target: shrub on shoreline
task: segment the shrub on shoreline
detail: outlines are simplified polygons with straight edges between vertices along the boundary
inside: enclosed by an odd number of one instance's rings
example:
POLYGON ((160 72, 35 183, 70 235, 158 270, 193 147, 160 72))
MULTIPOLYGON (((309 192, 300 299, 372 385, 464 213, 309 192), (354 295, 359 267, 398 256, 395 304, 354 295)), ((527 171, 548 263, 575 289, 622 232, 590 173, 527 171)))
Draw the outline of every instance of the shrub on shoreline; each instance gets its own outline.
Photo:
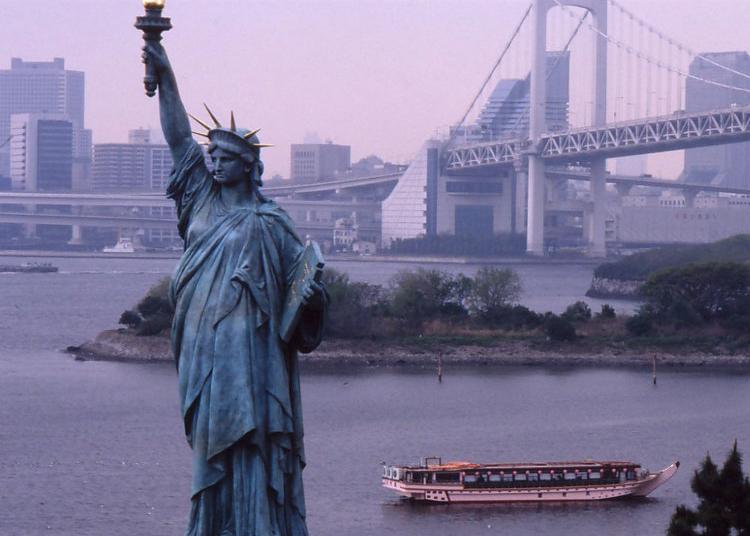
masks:
POLYGON ((600 312, 596 313, 596 319, 602 319, 607 320, 616 318, 616 313, 614 308, 609 304, 606 303, 601 305, 601 309, 600 312))
POLYGON ((561 316, 570 322, 587 322, 592 318, 592 314, 590 306, 586 302, 578 301, 567 307, 565 311, 561 316))
POLYGON ((564 317, 548 313, 545 318, 544 323, 544 330, 545 334, 551 341, 560 342, 569 342, 574 341, 577 337, 577 335, 575 327, 571 321, 564 317))
MULTIPOLYGON (((511 269, 483 268, 473 277, 436 270, 416 269, 397 273, 387 287, 352 281, 346 275, 327 268, 322 277, 331 299, 325 329, 326 337, 334 339, 384 339, 459 333, 463 336, 500 337, 511 334, 533 337, 546 336, 550 341, 561 342, 589 338, 592 342, 605 340, 622 341, 622 337, 641 338, 640 342, 671 340, 685 335, 714 337, 732 335, 727 343, 730 353, 732 344, 747 345, 745 334, 750 326, 750 290, 741 285, 743 273, 750 283, 750 267, 735 264, 726 268, 729 272, 711 270, 707 273, 721 275, 718 285, 729 292, 711 292, 710 278, 697 278, 707 287, 697 293, 673 272, 653 277, 653 301, 643 305, 635 315, 619 319, 610 305, 604 304, 592 322, 592 309, 584 302, 573 303, 560 315, 537 313, 517 303, 521 290, 520 279, 511 269), (702 309, 685 299, 677 299, 671 289, 684 287, 682 295, 704 303, 707 296, 722 299, 702 309), (707 320, 697 311, 705 309, 712 312, 707 320)), ((168 297, 169 279, 164 279, 152 288, 133 310, 124 311, 119 322, 138 335, 154 335, 168 332, 173 313, 168 297)))
POLYGON ((156 335, 170 328, 174 311, 168 296, 170 277, 165 277, 152 287, 139 302, 134 310, 126 310, 122 314, 118 323, 135 330, 137 335, 145 336, 156 335))

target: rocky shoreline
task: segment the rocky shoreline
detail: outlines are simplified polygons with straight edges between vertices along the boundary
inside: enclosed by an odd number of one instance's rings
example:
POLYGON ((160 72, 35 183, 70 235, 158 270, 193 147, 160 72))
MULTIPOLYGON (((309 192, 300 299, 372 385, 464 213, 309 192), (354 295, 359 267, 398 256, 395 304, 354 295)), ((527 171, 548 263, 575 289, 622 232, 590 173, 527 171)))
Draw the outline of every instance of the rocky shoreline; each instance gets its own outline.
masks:
POLYGON ((606 299, 640 299, 640 288, 645 282, 645 280, 625 280, 594 277, 590 287, 586 293, 587 297, 606 299))
MULTIPOLYGON (((360 340, 338 340, 326 341, 313 353, 299 356, 302 366, 306 368, 338 369, 387 367, 436 368, 439 358, 444 366, 536 366, 559 367, 623 367, 650 370, 655 356, 659 367, 682 368, 750 369, 750 354, 714 354, 694 351, 686 352, 649 351, 605 346, 598 348, 582 348, 575 344, 558 345, 541 348, 529 341, 514 339, 499 339, 491 345, 479 344, 443 344, 439 349, 399 343, 384 345, 382 341, 360 340)), ((137 336, 125 330, 108 330, 101 333, 93 340, 66 350, 80 360, 126 361, 148 363, 173 363, 168 336, 137 336)))

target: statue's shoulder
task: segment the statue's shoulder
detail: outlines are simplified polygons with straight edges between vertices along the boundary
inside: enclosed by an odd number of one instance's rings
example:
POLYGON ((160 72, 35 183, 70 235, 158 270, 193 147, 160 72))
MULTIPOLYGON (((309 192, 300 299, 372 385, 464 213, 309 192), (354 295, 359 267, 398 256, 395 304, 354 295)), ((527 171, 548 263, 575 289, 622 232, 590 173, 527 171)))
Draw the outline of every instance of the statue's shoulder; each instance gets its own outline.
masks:
POLYGON ((258 215, 265 219, 272 220, 276 220, 272 223, 276 223, 282 225, 285 229, 294 234, 296 234, 294 223, 292 219, 284 209, 274 201, 266 198, 265 197, 257 210, 258 215))

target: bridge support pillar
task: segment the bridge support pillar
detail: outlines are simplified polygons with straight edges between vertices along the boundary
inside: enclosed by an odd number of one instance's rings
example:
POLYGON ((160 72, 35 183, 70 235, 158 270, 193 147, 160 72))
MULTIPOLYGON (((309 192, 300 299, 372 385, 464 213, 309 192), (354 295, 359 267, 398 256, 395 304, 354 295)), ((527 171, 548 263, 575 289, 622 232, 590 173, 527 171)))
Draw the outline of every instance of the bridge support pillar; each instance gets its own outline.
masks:
POLYGON ((592 209, 588 223, 589 227, 588 238, 588 256, 595 257, 606 257, 606 216, 607 212, 606 195, 606 171, 605 167, 606 161, 602 159, 591 162, 591 179, 590 183, 591 187, 592 209))
POLYGON ((545 165, 542 159, 535 155, 529 155, 528 188, 528 200, 527 205, 528 209, 526 230, 527 234, 527 253, 533 255, 544 255, 544 220, 545 198, 545 165))
POLYGON ((550 2, 543 0, 535 0, 532 11, 531 60, 530 89, 529 136, 533 149, 533 154, 529 154, 528 192, 527 211, 527 253, 533 255, 544 255, 545 169, 545 164, 538 153, 540 138, 545 128, 546 122, 546 50, 547 12, 550 8, 550 2))
POLYGON ((688 190, 686 189, 681 191, 685 201, 685 208, 695 208, 695 200, 697 195, 697 191, 693 190, 688 190))
POLYGON ((625 197, 629 195, 632 189, 632 185, 617 183, 615 187, 620 197, 625 197))
POLYGON ((72 232, 71 238, 68 242, 69 245, 83 245, 82 233, 82 229, 80 225, 75 224, 71 226, 72 232))
POLYGON ((528 168, 518 165, 514 166, 512 184, 511 182, 513 199, 512 197, 513 208, 511 216, 511 233, 525 233, 527 228, 527 208, 528 168))

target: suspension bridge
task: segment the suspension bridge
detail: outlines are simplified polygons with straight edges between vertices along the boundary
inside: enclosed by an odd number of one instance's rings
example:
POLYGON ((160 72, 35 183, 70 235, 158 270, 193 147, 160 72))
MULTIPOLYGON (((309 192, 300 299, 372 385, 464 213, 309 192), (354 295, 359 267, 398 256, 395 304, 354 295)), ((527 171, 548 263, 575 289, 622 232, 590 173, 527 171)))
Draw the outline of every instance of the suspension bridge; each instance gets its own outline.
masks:
MULTIPOLYGON (((445 229, 442 187, 462 177, 507 177, 516 204, 525 204, 521 216, 513 214, 509 231, 526 231, 528 254, 544 254, 545 211, 550 208, 550 175, 562 176, 558 168, 568 165, 589 170, 591 206, 584 229, 589 255, 605 255, 606 182, 617 182, 606 173, 606 159, 750 141, 750 106, 750 74, 712 55, 699 53, 674 37, 668 35, 615 0, 534 0, 526 9, 485 80, 458 123, 451 127, 447 138, 426 148, 426 155, 416 163, 424 170, 419 173, 407 171, 383 206, 384 240, 399 238, 399 225, 414 235, 421 224, 427 234, 445 229), (689 111, 686 87, 703 87, 720 94, 726 105, 711 110, 689 111), (406 215, 405 196, 417 194, 418 175, 423 175, 425 211, 421 222, 406 215), (501 80, 517 80, 518 85, 499 94, 501 80), (528 94, 524 97, 513 94, 515 87, 527 87, 528 94), (705 75, 695 65, 705 65, 714 76, 705 75)), ((679 184, 687 190, 701 185, 679 184)), ((489 195, 490 187, 475 187, 489 195)), ((700 9, 693 3, 685 9, 700 9)), ((745 192, 740 186, 733 193, 745 192)))

